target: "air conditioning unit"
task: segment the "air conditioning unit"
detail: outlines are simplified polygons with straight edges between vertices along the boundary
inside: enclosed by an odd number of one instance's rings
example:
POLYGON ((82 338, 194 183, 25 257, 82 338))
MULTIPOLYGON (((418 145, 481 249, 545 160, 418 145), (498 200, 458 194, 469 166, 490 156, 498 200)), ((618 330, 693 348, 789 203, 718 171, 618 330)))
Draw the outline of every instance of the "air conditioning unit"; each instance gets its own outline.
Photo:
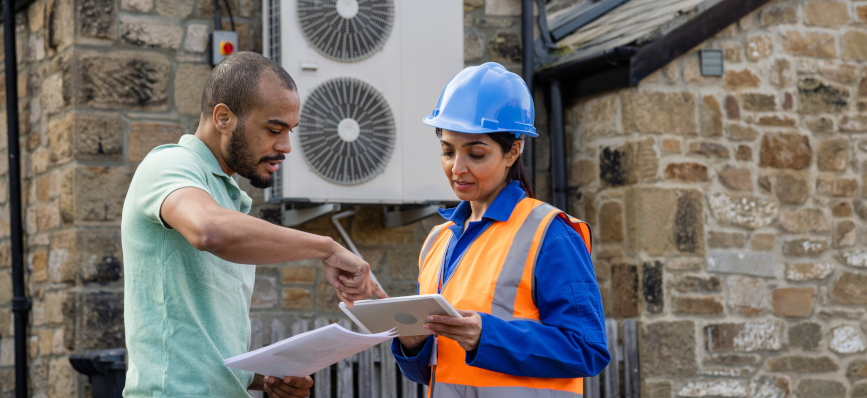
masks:
POLYGON ((290 134, 293 148, 280 170, 275 185, 265 193, 271 203, 300 202, 358 204, 425 204, 457 201, 441 168, 439 144, 433 129, 423 124, 421 119, 435 108, 442 89, 463 67, 463 4, 461 0, 265 0, 263 5, 265 55, 281 64, 296 81, 301 100, 300 125, 290 134))

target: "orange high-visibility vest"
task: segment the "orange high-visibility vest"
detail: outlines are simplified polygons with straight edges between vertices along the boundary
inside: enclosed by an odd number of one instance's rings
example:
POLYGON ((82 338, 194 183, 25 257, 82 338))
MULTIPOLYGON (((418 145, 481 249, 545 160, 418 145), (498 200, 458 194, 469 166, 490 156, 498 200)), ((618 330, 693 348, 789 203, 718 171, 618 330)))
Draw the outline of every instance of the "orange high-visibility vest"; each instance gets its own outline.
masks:
MULTIPOLYGON (((581 235, 589 252, 591 245, 591 235, 588 225, 541 201, 525 198, 517 204, 508 221, 494 222, 476 238, 460 259, 451 277, 446 280, 440 292, 455 308, 487 313, 503 320, 527 320, 540 323, 539 311, 535 303, 533 276, 538 254, 548 229, 555 217, 563 217, 573 229, 581 235)), ((437 338, 437 365, 433 367, 429 393, 432 398, 487 397, 574 397, 583 395, 583 379, 543 378, 517 376, 495 372, 467 365, 465 361, 466 352, 455 341, 445 338, 437 338)), ((455 223, 448 222, 433 229, 424 244, 419 261, 419 294, 435 294, 439 292, 445 254, 453 234, 448 228, 455 223)))

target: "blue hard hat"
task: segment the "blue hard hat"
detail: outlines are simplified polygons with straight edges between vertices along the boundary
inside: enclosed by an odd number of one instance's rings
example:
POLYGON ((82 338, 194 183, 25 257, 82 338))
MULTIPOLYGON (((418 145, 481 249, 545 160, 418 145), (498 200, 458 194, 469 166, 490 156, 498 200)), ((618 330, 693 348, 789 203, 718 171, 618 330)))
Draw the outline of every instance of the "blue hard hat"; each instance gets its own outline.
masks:
POLYGON ((534 137, 538 136, 533 125, 535 113, 532 97, 526 84, 521 77, 507 70, 501 64, 489 62, 478 66, 467 67, 455 76, 443 90, 436 108, 432 113, 423 119, 424 124, 434 127, 458 132, 477 134, 505 132, 513 133, 517 137, 524 135, 534 137))

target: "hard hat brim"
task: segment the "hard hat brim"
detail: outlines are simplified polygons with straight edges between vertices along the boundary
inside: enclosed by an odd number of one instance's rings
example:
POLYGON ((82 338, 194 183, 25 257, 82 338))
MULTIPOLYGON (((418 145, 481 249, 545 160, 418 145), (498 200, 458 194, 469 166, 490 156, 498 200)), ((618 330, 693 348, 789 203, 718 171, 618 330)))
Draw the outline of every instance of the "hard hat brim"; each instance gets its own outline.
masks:
POLYGON ((496 129, 486 128, 479 125, 473 125, 469 126, 465 124, 447 120, 441 117, 430 114, 423 119, 423 123, 429 126, 433 127, 462 133, 475 134, 502 133, 508 133, 515 134, 516 136, 524 135, 530 137, 538 137, 538 133, 534 131, 518 129, 496 129))

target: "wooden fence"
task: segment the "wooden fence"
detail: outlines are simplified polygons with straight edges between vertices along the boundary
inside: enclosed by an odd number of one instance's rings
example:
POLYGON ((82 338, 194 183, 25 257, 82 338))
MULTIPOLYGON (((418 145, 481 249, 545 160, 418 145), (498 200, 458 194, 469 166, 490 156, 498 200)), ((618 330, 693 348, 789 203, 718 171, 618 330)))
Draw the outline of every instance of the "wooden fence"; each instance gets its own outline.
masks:
MULTIPOLYGON (((390 340, 313 374, 314 386, 311 397, 316 398, 427 398, 427 386, 412 382, 402 376, 391 353, 390 340)), ((584 398, 640 398, 640 388, 636 322, 630 318, 622 322, 622 340, 619 335, 617 320, 610 319, 605 322, 611 361, 608 367, 598 376, 584 379, 584 398), (620 364, 621 360, 623 364, 623 381, 620 380, 620 364)), ((309 331, 309 323, 305 320, 298 320, 292 325, 291 336, 309 331)), ((272 323, 271 345, 287 337, 280 327, 275 327, 272 323)), ((330 323, 322 317, 314 321, 314 329, 326 326, 330 323)), ((353 329, 352 323, 346 319, 338 321, 339 325, 349 330, 353 329)), ((267 398, 262 392, 251 392, 254 398, 267 398)), ((259 348, 263 345, 254 338, 253 349, 259 348)), ((253 328, 255 334, 257 327, 254 322, 253 328)))

